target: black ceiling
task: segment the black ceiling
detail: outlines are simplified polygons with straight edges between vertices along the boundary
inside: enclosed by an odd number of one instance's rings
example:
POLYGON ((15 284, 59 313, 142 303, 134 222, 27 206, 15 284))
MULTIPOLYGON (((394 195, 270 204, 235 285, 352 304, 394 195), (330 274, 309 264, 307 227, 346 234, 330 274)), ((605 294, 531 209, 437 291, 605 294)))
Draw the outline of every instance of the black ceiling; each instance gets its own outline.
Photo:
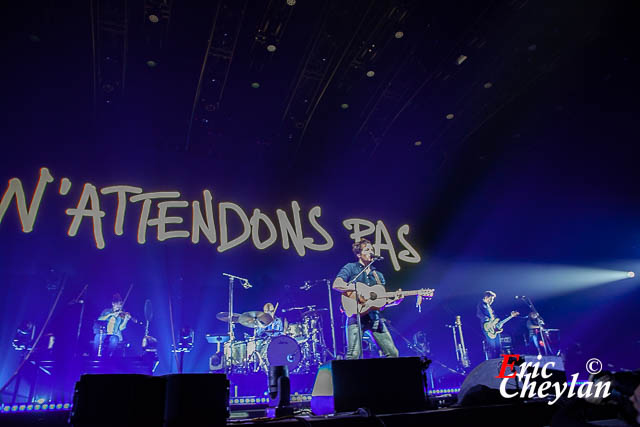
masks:
POLYGON ((396 173, 404 180, 434 176, 445 166, 491 158, 492 153, 535 130, 541 113, 556 114, 584 104, 584 94, 619 75, 629 61, 627 30, 632 14, 622 3, 571 1, 447 1, 435 2, 404 0, 250 1, 92 0, 71 2, 31 1, 13 3, 5 16, 5 118, 5 137, 27 140, 43 132, 66 136, 66 143, 126 144, 198 159, 215 159, 235 162, 250 155, 276 168, 349 167, 365 160, 373 168, 401 164, 396 173), (492 129, 496 132, 469 143, 482 129, 492 129), (515 130, 510 114, 521 112, 515 130))

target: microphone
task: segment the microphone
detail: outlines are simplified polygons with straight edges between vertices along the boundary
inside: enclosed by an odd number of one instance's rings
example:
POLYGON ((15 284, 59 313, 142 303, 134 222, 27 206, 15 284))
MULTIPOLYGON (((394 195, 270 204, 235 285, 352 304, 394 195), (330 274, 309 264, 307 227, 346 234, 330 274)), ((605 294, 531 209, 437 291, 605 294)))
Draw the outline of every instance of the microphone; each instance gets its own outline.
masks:
POLYGON ((242 286, 246 289, 252 288, 253 287, 249 282, 248 280, 244 280, 242 283, 242 286))
POLYGON ((373 260, 371 261, 376 260, 384 260, 384 258, 385 257, 381 256, 372 255, 371 259, 373 260))

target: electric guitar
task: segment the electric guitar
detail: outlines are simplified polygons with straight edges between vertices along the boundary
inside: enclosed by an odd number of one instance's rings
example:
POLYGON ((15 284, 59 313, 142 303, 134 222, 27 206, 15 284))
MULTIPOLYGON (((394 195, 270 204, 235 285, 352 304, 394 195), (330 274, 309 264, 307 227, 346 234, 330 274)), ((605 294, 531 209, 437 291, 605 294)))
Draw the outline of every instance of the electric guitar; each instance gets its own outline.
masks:
POLYGON ((483 329, 487 336, 492 339, 496 338, 499 333, 503 332, 503 326, 510 320, 520 313, 516 311, 512 311, 510 315, 506 318, 502 320, 495 318, 484 323, 483 325, 483 329))
MULTIPOLYGON (((346 315, 350 317, 358 313, 364 315, 373 310, 379 310, 383 307, 397 300, 397 292, 387 292, 383 285, 377 285, 369 286, 360 282, 356 282, 356 286, 358 297, 358 301, 355 300, 356 291, 349 291, 342 293, 341 300, 342 307, 346 315)), ((412 291, 401 291, 400 298, 408 296, 417 295, 423 298, 432 299, 435 289, 420 289, 412 291)))

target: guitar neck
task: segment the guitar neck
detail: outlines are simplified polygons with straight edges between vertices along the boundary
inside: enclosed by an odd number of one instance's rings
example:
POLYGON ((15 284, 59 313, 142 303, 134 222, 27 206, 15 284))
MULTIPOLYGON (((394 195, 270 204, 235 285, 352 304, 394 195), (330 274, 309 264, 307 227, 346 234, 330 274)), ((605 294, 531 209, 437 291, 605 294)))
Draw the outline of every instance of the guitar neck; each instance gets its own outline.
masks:
MULTIPOLYGON (((418 295, 421 291, 419 290, 415 290, 413 291, 402 291, 401 293, 403 297, 418 295)), ((393 292, 387 292, 383 295, 381 296, 391 298, 395 296, 395 293, 393 292)))
POLYGON ((497 327, 500 328, 505 324, 511 319, 516 316, 513 315, 511 315, 509 316, 498 323, 497 327))

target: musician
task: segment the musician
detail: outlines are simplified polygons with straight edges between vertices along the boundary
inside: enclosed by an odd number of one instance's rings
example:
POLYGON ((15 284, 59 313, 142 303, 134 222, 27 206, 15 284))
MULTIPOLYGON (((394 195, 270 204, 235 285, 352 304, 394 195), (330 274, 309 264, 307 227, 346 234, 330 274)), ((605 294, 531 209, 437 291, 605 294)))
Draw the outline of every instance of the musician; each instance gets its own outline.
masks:
POLYGON ((126 329, 128 321, 131 319, 131 315, 123 311, 123 301, 120 294, 115 294, 112 299, 112 307, 103 310, 97 320, 100 322, 106 322, 106 328, 101 335, 100 331, 96 331, 94 342, 94 348, 97 354, 101 338, 104 340, 102 344, 107 346, 107 351, 102 351, 103 356, 105 354, 112 356, 118 344, 123 341, 122 331, 126 329))
MULTIPOLYGON (((529 340, 534 346, 537 351, 537 355, 541 355, 540 341, 542 328, 544 324, 539 316, 538 312, 530 312, 527 319, 526 326, 528 330, 529 336, 529 340)), ((545 352, 546 354, 546 347, 545 352)))
MULTIPOLYGON (((355 278, 362 270, 366 271, 359 275, 356 281, 370 286, 378 284, 385 285, 385 278, 371 263, 373 259, 374 251, 370 241, 364 238, 352 245, 353 252, 358 261, 349 263, 342 267, 333 283, 333 289, 342 293, 355 291, 355 284, 348 283, 355 278)), ((398 357, 399 353, 385 324, 381 320, 379 311, 375 310, 361 316, 362 332, 371 331, 375 341, 386 357, 398 357)), ((347 318, 347 337, 348 349, 346 359, 356 359, 360 357, 362 350, 358 329, 357 314, 347 318)), ((402 300, 399 290, 394 300, 388 306, 399 304, 402 300)))
POLYGON ((477 316, 480 320, 481 329, 484 336, 485 346, 485 355, 487 359, 499 357, 501 352, 501 348, 500 333, 494 338, 489 337, 483 327, 485 323, 495 319, 495 315, 491 306, 497 295, 492 291, 485 291, 482 299, 477 306, 477 316))
POLYGON ((263 305, 263 312, 269 315, 273 320, 272 322, 264 327, 258 327, 256 330, 256 334, 258 337, 263 336, 273 336, 282 335, 284 332, 284 326, 282 318, 275 316, 276 310, 275 306, 269 302, 263 305))
POLYGON ((35 325, 32 321, 28 320, 22 323, 17 329, 12 344, 14 349, 19 350, 30 350, 33 342, 35 338, 35 325))

